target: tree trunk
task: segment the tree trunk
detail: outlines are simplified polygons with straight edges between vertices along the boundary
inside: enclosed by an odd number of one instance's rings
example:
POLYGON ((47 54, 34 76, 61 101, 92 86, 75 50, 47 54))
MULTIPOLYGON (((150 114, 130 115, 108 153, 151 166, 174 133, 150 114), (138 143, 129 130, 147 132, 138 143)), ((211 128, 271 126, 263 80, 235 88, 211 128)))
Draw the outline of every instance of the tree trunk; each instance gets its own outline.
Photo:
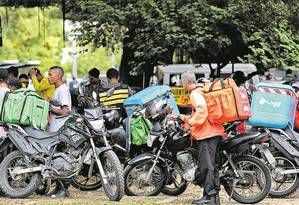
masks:
POLYGON ((120 70, 119 68, 120 73, 120 77, 122 82, 128 84, 130 84, 129 79, 130 78, 129 74, 131 70, 131 68, 129 64, 130 60, 134 59, 133 58, 133 53, 132 49, 128 46, 128 43, 132 42, 134 38, 134 33, 129 31, 128 31, 126 35, 128 36, 124 38, 123 43, 123 51, 120 66, 120 70))

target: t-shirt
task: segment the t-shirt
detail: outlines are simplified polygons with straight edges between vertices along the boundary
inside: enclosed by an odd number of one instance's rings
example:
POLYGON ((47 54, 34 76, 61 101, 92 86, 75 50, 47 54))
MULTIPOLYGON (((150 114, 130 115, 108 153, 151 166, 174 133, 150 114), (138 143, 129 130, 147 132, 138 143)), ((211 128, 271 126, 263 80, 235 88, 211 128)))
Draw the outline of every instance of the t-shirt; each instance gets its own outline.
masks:
POLYGON ((6 93, 10 91, 7 87, 0 87, 0 111, 1 113, 3 103, 5 96, 6 93))
MULTIPOLYGON (((71 111, 71 96, 69 90, 65 84, 62 84, 62 85, 55 89, 54 95, 52 99, 53 100, 58 102, 62 105, 60 106, 68 106, 68 107, 71 111)), ((60 118, 57 119, 56 117, 60 117, 52 112, 50 115, 50 121, 48 131, 50 132, 54 132, 58 130, 59 130, 59 128, 63 126, 68 117, 60 118)))

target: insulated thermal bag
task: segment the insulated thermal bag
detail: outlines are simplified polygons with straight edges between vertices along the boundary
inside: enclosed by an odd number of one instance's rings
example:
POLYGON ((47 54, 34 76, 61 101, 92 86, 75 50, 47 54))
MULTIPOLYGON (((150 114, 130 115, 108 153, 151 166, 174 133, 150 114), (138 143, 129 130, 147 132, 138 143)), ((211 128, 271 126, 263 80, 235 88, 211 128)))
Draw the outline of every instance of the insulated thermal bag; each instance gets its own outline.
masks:
POLYGON ((275 128, 284 128, 289 125, 292 127, 294 126, 294 120, 295 112, 297 104, 297 100, 296 95, 294 90, 291 86, 279 84, 260 83, 256 85, 256 86, 252 96, 252 101, 251 106, 252 116, 249 120, 249 124, 255 126, 261 126, 275 128))
POLYGON ((248 97, 246 89, 241 87, 237 87, 233 79, 228 79, 224 80, 218 79, 211 83, 207 83, 204 87, 204 96, 207 104, 209 115, 209 120, 214 123, 226 123, 239 120, 244 120, 248 119, 251 115, 250 106, 248 97))
POLYGON ((1 119, 3 122, 24 125, 29 125, 36 129, 45 129, 47 125, 48 121, 49 103, 43 98, 34 92, 29 90, 22 89, 15 91, 6 93, 5 100, 4 98, 4 103, 1 110, 1 119))

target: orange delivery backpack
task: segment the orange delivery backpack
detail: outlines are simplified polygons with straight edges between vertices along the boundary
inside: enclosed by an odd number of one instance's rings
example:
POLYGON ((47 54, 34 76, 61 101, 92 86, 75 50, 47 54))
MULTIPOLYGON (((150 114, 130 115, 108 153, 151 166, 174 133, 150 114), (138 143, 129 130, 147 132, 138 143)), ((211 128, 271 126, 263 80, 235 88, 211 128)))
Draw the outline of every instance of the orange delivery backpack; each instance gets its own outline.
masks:
POLYGON ((224 80, 220 79, 217 79, 210 83, 205 84, 204 89, 204 94, 208 109, 209 117, 210 122, 217 123, 226 123, 234 121, 242 120, 246 120, 251 116, 250 105, 246 89, 241 87, 237 87, 233 79, 229 78, 224 80))

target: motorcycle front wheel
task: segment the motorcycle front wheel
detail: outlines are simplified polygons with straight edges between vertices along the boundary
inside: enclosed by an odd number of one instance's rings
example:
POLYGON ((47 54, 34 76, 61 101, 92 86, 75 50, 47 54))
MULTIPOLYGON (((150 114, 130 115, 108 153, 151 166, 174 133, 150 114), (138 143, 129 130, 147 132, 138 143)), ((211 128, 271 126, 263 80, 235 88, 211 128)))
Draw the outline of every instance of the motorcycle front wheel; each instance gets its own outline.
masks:
POLYGON ((102 182, 102 185, 106 194, 111 201, 119 201, 124 195, 125 191, 124 178, 123 169, 121 164, 117 156, 112 150, 107 150, 109 151, 106 151, 100 155, 100 160, 102 164, 106 178, 107 183, 106 184, 102 176, 101 178, 102 182))
POLYGON ((263 200, 269 193, 271 189, 271 176, 270 172, 268 168, 262 161, 255 157, 251 156, 237 156, 232 159, 235 166, 236 170, 230 167, 226 170, 224 176, 220 179, 225 189, 229 196, 236 201, 240 203, 249 204, 257 203, 263 200), (261 186, 258 182, 260 177, 262 177, 264 184, 261 186), (234 173, 235 170, 238 173, 239 177, 234 173))
POLYGON ((32 173, 27 173, 16 175, 10 174, 15 171, 30 167, 26 161, 24 156, 21 152, 17 151, 13 151, 5 157, 0 166, 0 188, 6 196, 13 198, 24 198, 32 195, 37 188, 41 182, 41 174, 36 172, 32 173))

